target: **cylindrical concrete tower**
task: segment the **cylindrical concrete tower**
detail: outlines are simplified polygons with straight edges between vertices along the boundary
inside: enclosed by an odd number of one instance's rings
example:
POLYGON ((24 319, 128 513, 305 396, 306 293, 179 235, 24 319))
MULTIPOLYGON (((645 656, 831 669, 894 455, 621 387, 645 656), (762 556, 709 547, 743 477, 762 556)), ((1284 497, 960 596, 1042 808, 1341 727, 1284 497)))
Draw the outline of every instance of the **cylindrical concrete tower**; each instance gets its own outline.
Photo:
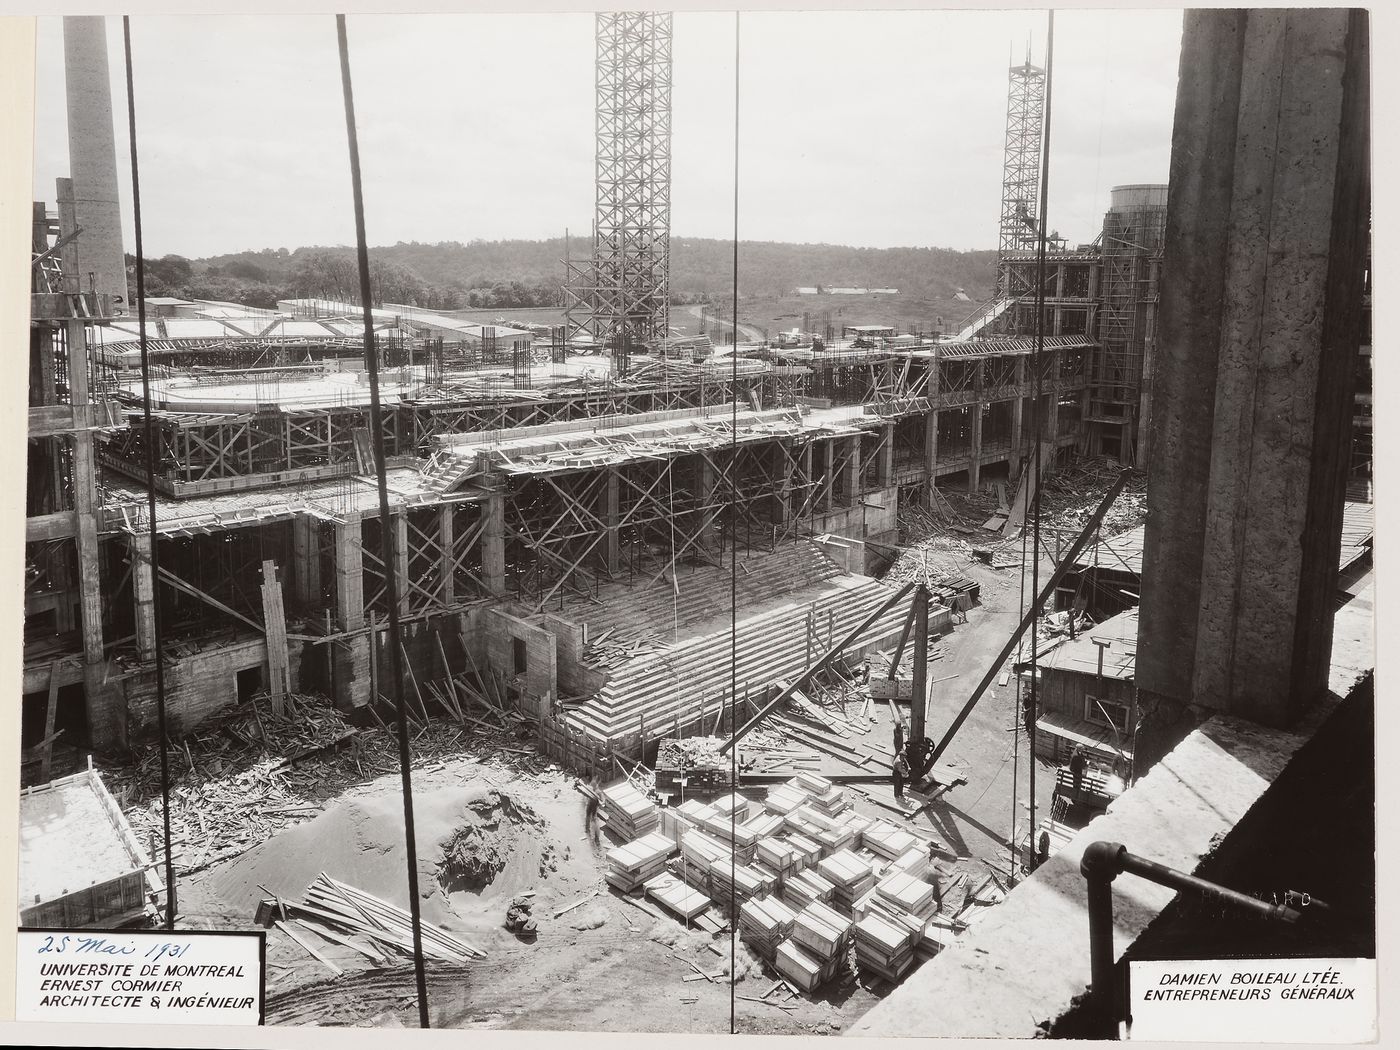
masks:
POLYGON ((76 222, 82 231, 66 258, 74 260, 79 291, 111 295, 117 313, 134 313, 127 301, 127 280, 119 199, 105 18, 101 16, 64 16, 65 69, 70 166, 76 222))

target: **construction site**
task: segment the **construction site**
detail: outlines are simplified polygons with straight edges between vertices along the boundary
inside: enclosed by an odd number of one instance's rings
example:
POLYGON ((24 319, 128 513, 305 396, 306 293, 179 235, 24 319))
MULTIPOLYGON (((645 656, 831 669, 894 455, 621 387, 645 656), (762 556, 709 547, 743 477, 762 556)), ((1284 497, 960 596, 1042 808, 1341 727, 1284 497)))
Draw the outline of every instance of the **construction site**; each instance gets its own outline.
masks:
MULTIPOLYGON (((996 293, 946 336, 866 330, 744 342, 742 303, 724 342, 678 333, 669 314, 672 16, 615 11, 596 16, 596 218, 589 253, 560 262, 561 323, 517 327, 391 303, 287 299, 275 309, 137 295, 124 255, 105 19, 63 19, 71 175, 34 206, 22 703, 21 926, 267 929, 267 1023, 695 1032, 1005 1035, 985 1018, 903 1010, 905 991, 932 1004, 988 975, 959 971, 978 934, 1075 858, 1201 731, 1242 720, 1298 750, 1369 703, 1371 558, 1369 252, 1363 211, 1317 219, 1326 273, 1349 268, 1315 308, 1331 319, 1324 363, 1288 379, 1261 365, 1256 381, 1311 383, 1315 440, 1206 419, 1185 438, 1182 405, 1217 396, 1193 383, 1216 366, 1179 356, 1198 285, 1208 236, 1176 218, 1177 175, 1202 192, 1175 146, 1168 184, 1122 184, 1107 192, 1100 237, 1071 246, 1047 232, 1041 188, 1047 69, 1026 59, 1009 70, 996 293), (1195 572, 1229 546, 1215 582, 1188 583, 1183 492, 1252 439, 1254 477, 1220 484, 1244 504, 1289 507, 1287 526, 1242 514, 1218 549, 1196 537, 1195 572), (399 731, 410 739, 417 856, 405 851, 399 731), (1206 647, 1220 635, 1232 656, 1164 656, 1158 638, 1206 647), (1259 637, 1222 625, 1226 607, 1270 625, 1259 637), (1294 574, 1261 570, 1270 549, 1305 564, 1294 574), (428 1004, 414 1002, 414 965, 427 969, 428 1004), (1237 593, 1252 570, 1265 581, 1257 601, 1237 593)), ((1337 37, 1351 79, 1367 52, 1353 12, 1281 16, 1259 32, 1337 37)), ((1212 21, 1258 14, 1189 15, 1183 48, 1212 49, 1212 21)), ((1347 170, 1356 136, 1331 128, 1332 169, 1347 170)), ((1055 1029, 1057 990, 1027 1010, 1054 1035, 1055 1029)), ((1060 933, 1078 967, 1089 972, 1083 929, 1060 933)), ((1357 103, 1350 78, 1335 86, 1344 125, 1357 103)))

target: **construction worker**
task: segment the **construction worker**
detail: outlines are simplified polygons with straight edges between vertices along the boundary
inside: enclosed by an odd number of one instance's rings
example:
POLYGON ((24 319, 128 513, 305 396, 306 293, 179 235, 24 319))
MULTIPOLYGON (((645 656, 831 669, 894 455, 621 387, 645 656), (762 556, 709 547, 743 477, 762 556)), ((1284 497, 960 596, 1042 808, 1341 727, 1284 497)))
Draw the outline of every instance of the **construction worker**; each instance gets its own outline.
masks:
POLYGON ((1082 746, 1077 746, 1074 751, 1069 764, 1075 793, 1077 794, 1081 788, 1087 765, 1087 758, 1082 746))
POLYGON ((598 813, 601 799, 602 785, 600 778, 595 771, 590 779, 586 793, 585 822, 586 833, 596 842, 599 838, 598 813))
POLYGON ((909 776, 910 770, 908 762, 902 750, 896 752, 893 764, 893 777, 894 795, 896 800, 903 801, 904 797, 904 785, 909 776))

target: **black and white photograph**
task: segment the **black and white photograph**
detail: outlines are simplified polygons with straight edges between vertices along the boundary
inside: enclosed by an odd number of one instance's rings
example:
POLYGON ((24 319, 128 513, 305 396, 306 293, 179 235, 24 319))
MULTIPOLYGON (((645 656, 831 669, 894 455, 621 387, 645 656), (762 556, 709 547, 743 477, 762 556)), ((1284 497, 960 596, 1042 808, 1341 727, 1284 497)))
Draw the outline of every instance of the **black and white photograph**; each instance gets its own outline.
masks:
POLYGON ((1376 668, 1372 326, 1372 134, 1389 112, 1373 83, 1372 11, 1349 7, 603 10, 578 5, 554 11, 31 12, 0 20, 0 82, 25 100, 3 199, 8 488, 1 521, 16 699, 5 747, 16 939, 0 938, 15 994, 3 1042, 183 1046, 201 1030, 267 1047, 324 1027, 369 1046, 428 1037, 408 1030, 668 1036, 1365 1043, 1379 1039, 1376 668))

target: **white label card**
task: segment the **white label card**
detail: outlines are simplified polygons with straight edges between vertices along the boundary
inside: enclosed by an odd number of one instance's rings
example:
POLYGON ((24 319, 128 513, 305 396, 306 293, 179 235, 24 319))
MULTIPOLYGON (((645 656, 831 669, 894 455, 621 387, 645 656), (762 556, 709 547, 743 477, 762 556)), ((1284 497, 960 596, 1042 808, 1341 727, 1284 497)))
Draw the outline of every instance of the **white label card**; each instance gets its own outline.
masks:
POLYGON ((1130 1038, 1137 1040, 1174 1041, 1326 1043, 1360 1043, 1376 1039, 1377 992, 1375 959, 1273 959, 1263 960, 1143 961, 1130 962, 1130 1038))
POLYGON ((16 966, 16 1020, 23 1021, 253 1025, 261 1024, 264 993, 264 934, 254 933, 69 930, 19 930, 16 966))

